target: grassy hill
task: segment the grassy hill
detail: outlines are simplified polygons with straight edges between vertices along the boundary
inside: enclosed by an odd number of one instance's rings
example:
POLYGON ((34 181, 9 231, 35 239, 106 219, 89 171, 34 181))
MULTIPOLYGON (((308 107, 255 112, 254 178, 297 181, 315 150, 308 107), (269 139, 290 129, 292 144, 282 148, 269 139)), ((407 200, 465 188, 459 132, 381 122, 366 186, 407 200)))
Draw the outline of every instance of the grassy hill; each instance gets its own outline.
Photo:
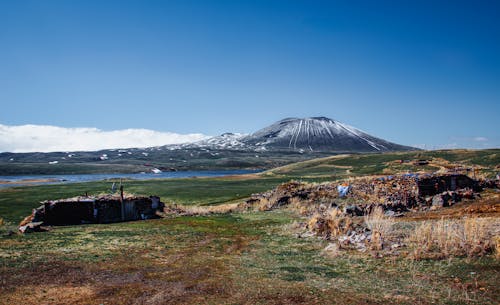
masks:
MULTIPOLYGON (((390 153, 378 154, 340 155, 316 159, 292 164, 270 170, 266 172, 269 175, 297 176, 308 177, 343 177, 364 175, 387 174, 395 174, 399 173, 424 171, 428 172, 458 169, 459 170, 474 169, 478 176, 493 178, 500 169, 500 149, 491 149, 487 150, 448 150, 390 153), (429 164, 421 165, 417 165, 418 160, 427 161, 429 164)), ((472 175, 472 171, 468 172, 472 175)))
POLYGON ((48 153, 12 154, 6 153, 0 154, 0 175, 64 174, 129 173, 148 172, 155 167, 166 171, 173 170, 212 170, 235 169, 271 169, 290 164, 291 168, 286 167, 271 171, 277 173, 304 176, 359 175, 380 173, 384 170, 388 173, 394 172, 427 170, 428 171, 438 170, 447 165, 438 162, 445 161, 456 166, 474 167, 484 176, 492 177, 500 168, 494 168, 500 164, 500 149, 478 150, 452 150, 422 151, 395 153, 334 155, 326 153, 272 152, 253 152, 228 150, 208 151, 200 149, 191 149, 167 151, 148 151, 145 156, 143 151, 130 149, 131 155, 117 151, 83 152, 76 153, 70 158, 67 153, 48 153), (412 162, 419 159, 434 160, 428 167, 414 166, 412 162), (106 154, 109 159, 101 160, 98 156, 106 154), (307 160, 305 164, 293 164, 307 160), (56 160, 58 164, 48 164, 56 160), (396 163, 401 160, 409 162, 396 163))
POLYGON ((24 153, 20 154, 6 153, 0 153, 0 175, 63 174, 112 173, 131 173, 148 172, 153 168, 159 168, 165 171, 242 169, 268 169, 287 164, 331 155, 327 153, 302 153, 290 151, 257 152, 251 151, 223 150, 210 151, 203 149, 161 150, 162 151, 130 149, 122 153, 115 150, 108 150, 96 152, 78 152, 69 154, 61 152, 47 153, 24 153), (100 160, 102 155, 106 155, 105 160, 100 160), (48 164, 56 160, 58 164, 48 164))

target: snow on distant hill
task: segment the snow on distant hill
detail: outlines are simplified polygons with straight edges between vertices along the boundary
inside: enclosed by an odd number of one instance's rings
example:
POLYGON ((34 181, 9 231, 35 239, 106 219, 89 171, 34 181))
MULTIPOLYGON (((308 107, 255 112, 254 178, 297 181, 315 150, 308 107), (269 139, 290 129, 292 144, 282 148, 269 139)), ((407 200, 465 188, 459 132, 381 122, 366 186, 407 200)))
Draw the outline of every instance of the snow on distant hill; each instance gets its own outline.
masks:
POLYGON ((189 148, 198 148, 221 149, 230 149, 228 150, 244 149, 242 150, 248 149, 248 145, 240 141, 247 136, 246 134, 234 133, 224 133, 224 134, 217 136, 212 137, 207 139, 195 142, 178 145, 179 146, 186 149, 189 148))

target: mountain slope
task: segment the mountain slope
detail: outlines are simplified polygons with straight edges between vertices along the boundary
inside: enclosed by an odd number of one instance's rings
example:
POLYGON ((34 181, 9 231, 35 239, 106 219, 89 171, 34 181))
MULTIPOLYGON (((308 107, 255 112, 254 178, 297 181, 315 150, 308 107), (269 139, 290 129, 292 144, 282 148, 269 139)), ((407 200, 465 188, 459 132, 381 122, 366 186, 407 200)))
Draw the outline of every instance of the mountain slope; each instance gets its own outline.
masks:
POLYGON ((416 150, 414 148, 392 143, 365 133, 351 126, 323 117, 314 117, 310 118, 286 118, 239 140, 248 145, 267 149, 280 150, 324 151, 339 152, 374 152, 397 151, 416 150))
POLYGON ((218 136, 210 137, 210 138, 192 143, 189 143, 177 145, 170 145, 165 147, 176 147, 184 149, 203 148, 215 150, 244 150, 248 149, 247 145, 240 141, 247 135, 243 134, 225 133, 218 136))

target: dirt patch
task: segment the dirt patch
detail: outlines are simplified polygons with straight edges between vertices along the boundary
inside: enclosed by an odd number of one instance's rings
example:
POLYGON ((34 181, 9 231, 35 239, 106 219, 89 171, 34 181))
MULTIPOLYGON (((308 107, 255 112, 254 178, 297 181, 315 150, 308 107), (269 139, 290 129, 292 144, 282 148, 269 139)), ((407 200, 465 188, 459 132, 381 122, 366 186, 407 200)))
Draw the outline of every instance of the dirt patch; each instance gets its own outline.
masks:
POLYGON ((90 304, 95 302, 94 297, 95 297, 94 288, 90 286, 70 286, 66 285, 62 286, 54 285, 45 285, 41 286, 26 286, 17 288, 14 293, 3 295, 0 303, 5 304, 52 304, 56 305, 71 304, 90 304))

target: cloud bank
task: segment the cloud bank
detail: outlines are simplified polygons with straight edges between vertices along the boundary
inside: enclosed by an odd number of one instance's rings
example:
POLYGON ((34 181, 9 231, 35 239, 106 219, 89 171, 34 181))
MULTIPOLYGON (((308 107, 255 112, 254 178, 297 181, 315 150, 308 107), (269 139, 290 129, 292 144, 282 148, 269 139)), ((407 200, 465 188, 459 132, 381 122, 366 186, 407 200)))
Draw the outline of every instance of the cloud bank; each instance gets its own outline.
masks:
POLYGON ((31 125, 9 126, 0 124, 0 152, 43 152, 66 151, 90 151, 104 149, 127 148, 137 148, 193 142, 205 139, 209 136, 198 133, 190 134, 180 134, 168 132, 161 132, 145 129, 129 129, 109 131, 105 131, 95 128, 68 128, 45 125, 31 125))
POLYGON ((411 146, 415 147, 428 150, 447 149, 485 149, 496 148, 500 147, 498 138, 489 138, 482 136, 476 136, 474 137, 452 137, 448 139, 446 143, 437 145, 423 144, 416 144, 411 146))

